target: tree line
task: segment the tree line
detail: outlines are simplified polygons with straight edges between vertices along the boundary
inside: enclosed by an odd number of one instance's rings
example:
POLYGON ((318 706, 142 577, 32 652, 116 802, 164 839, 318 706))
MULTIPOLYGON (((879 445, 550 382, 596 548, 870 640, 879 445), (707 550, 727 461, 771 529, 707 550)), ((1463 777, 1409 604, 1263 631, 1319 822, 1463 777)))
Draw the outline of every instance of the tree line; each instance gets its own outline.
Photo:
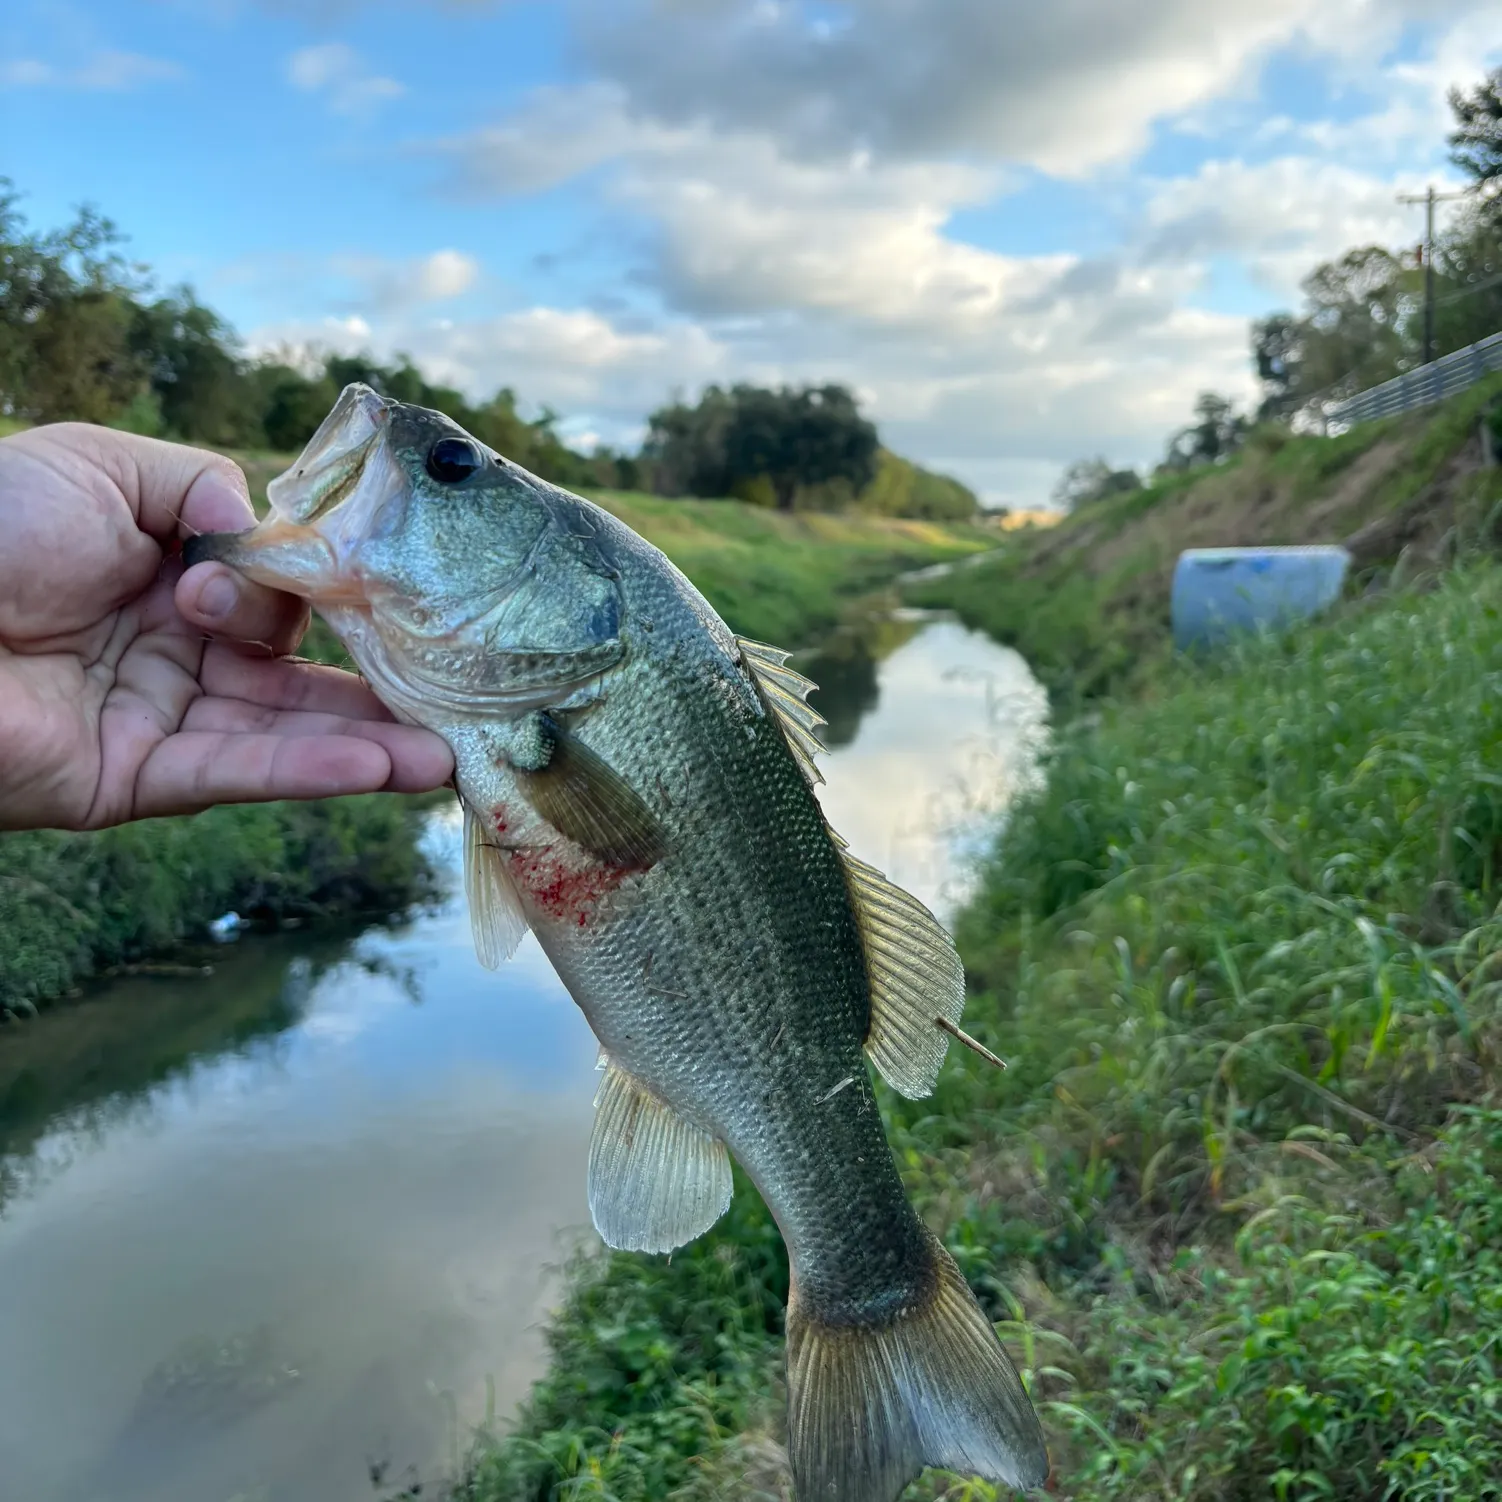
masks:
MULTIPOLYGON (((1448 97, 1453 119, 1447 139, 1451 160, 1469 177, 1473 191, 1435 239, 1432 268, 1423 266, 1423 252, 1366 245, 1316 267, 1302 282, 1303 310, 1283 310, 1254 321, 1250 330, 1251 360, 1260 388, 1260 401, 1248 412, 1214 391, 1199 395, 1192 424, 1174 434, 1151 478, 1222 460, 1237 452, 1254 425, 1271 422, 1305 426, 1320 422, 1325 407, 1423 364, 1427 272, 1432 269, 1434 288, 1434 354, 1437 358, 1502 331, 1502 68, 1497 68, 1471 90, 1453 89, 1448 97)), ((1055 501, 1068 509, 1144 485, 1149 478, 1095 456, 1069 466, 1055 491, 1055 501)))
POLYGON ((878 513, 959 520, 977 513, 977 496, 958 481, 926 470, 885 450, 852 393, 842 386, 708 388, 692 406, 676 399, 649 417, 647 440, 636 455, 602 447, 585 454, 565 443, 551 409, 526 419, 513 389, 504 386, 482 403, 431 381, 405 356, 384 364, 372 356, 326 353, 315 359, 246 356, 229 325, 186 286, 162 292, 147 267, 125 258, 123 237, 111 221, 86 207, 61 229, 41 233, 28 227, 12 183, 0 177, 0 415, 26 422, 82 420, 229 449, 295 451, 310 437, 344 385, 359 380, 398 400, 441 409, 484 442, 544 478, 569 486, 652 490, 667 496, 731 497, 785 509, 859 509, 878 513))

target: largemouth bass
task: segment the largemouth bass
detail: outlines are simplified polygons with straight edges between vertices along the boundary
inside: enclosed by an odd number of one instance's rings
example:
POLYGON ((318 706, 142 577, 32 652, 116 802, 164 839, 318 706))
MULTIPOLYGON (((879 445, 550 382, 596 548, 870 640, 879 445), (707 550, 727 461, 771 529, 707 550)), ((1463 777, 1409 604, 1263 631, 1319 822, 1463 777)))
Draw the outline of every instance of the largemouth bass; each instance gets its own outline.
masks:
POLYGON ((480 960, 499 965, 530 927, 600 1040, 604 1068, 588 1165, 590 1212, 612 1247, 663 1254, 705 1232, 730 1205, 732 1153, 763 1195, 788 1246, 792 1276, 787 1316, 790 1466, 802 1502, 891 1502, 927 1463, 1031 1489, 1049 1470, 1042 1430, 1014 1367, 950 1256, 909 1205, 885 1137, 865 1060, 909 1098, 930 1092, 963 1007, 963 972, 950 939, 923 905, 852 855, 826 824, 813 789, 819 720, 782 651, 736 638, 668 558, 602 509, 544 482, 487 449, 442 415, 350 386, 292 469, 270 485, 271 513, 251 532, 194 539, 188 559, 214 558, 313 601, 393 713, 440 733, 453 748, 465 823, 467 893, 480 960))

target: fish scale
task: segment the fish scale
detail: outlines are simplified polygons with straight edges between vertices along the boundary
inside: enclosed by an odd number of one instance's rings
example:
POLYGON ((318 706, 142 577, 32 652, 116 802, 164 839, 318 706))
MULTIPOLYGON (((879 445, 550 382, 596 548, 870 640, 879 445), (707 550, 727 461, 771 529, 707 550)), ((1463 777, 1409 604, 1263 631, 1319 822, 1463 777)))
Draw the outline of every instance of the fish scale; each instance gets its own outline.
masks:
POLYGON ((188 561, 212 556, 314 602, 392 712, 449 740, 466 819, 466 882, 479 957, 499 964, 529 926, 601 1042, 604 1067, 589 1165, 591 1211, 605 1240, 624 1249, 665 1252, 706 1231, 730 1203, 732 1153, 760 1190, 788 1245, 792 1279, 788 1315, 789 1459, 801 1502, 890 1502, 927 1463, 1031 1488, 1049 1472, 1044 1437, 1020 1379, 952 1259, 911 1208, 887 1143, 867 1066, 868 1054, 895 1089, 915 1098, 930 1092, 964 1005, 963 972, 949 938, 923 906, 849 854, 826 823, 811 786, 818 720, 803 703, 810 688, 772 647, 739 641, 667 558, 607 513, 485 450, 444 416, 350 386, 292 470, 270 487, 273 513, 251 533, 192 540, 188 561))

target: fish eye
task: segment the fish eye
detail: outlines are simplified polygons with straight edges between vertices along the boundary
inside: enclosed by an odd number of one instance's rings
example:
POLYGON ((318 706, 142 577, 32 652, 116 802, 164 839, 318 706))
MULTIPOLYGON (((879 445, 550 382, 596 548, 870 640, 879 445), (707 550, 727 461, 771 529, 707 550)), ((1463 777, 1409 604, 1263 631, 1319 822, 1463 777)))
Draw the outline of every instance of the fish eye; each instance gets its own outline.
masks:
POLYGON ((475 445, 465 439, 445 436, 435 442, 427 455, 426 470, 435 479, 446 484, 459 483, 482 467, 483 460, 475 445))

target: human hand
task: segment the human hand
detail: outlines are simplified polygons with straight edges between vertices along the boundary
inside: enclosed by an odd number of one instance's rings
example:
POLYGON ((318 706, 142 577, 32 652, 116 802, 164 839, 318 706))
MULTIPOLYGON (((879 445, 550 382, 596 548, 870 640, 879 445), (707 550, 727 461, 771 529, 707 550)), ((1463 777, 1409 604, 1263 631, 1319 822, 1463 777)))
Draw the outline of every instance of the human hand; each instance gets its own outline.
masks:
POLYGON ((205 451, 82 424, 57 424, 0 439, 0 828, 96 828, 155 815, 192 813, 218 803, 312 798, 376 790, 423 791, 443 785, 452 773, 452 753, 428 730, 397 724, 357 677, 333 668, 286 660, 307 627, 307 607, 293 597, 250 583, 219 563, 202 563, 184 573, 175 552, 178 539, 198 532, 242 530, 254 521, 243 477, 231 461, 205 451))

